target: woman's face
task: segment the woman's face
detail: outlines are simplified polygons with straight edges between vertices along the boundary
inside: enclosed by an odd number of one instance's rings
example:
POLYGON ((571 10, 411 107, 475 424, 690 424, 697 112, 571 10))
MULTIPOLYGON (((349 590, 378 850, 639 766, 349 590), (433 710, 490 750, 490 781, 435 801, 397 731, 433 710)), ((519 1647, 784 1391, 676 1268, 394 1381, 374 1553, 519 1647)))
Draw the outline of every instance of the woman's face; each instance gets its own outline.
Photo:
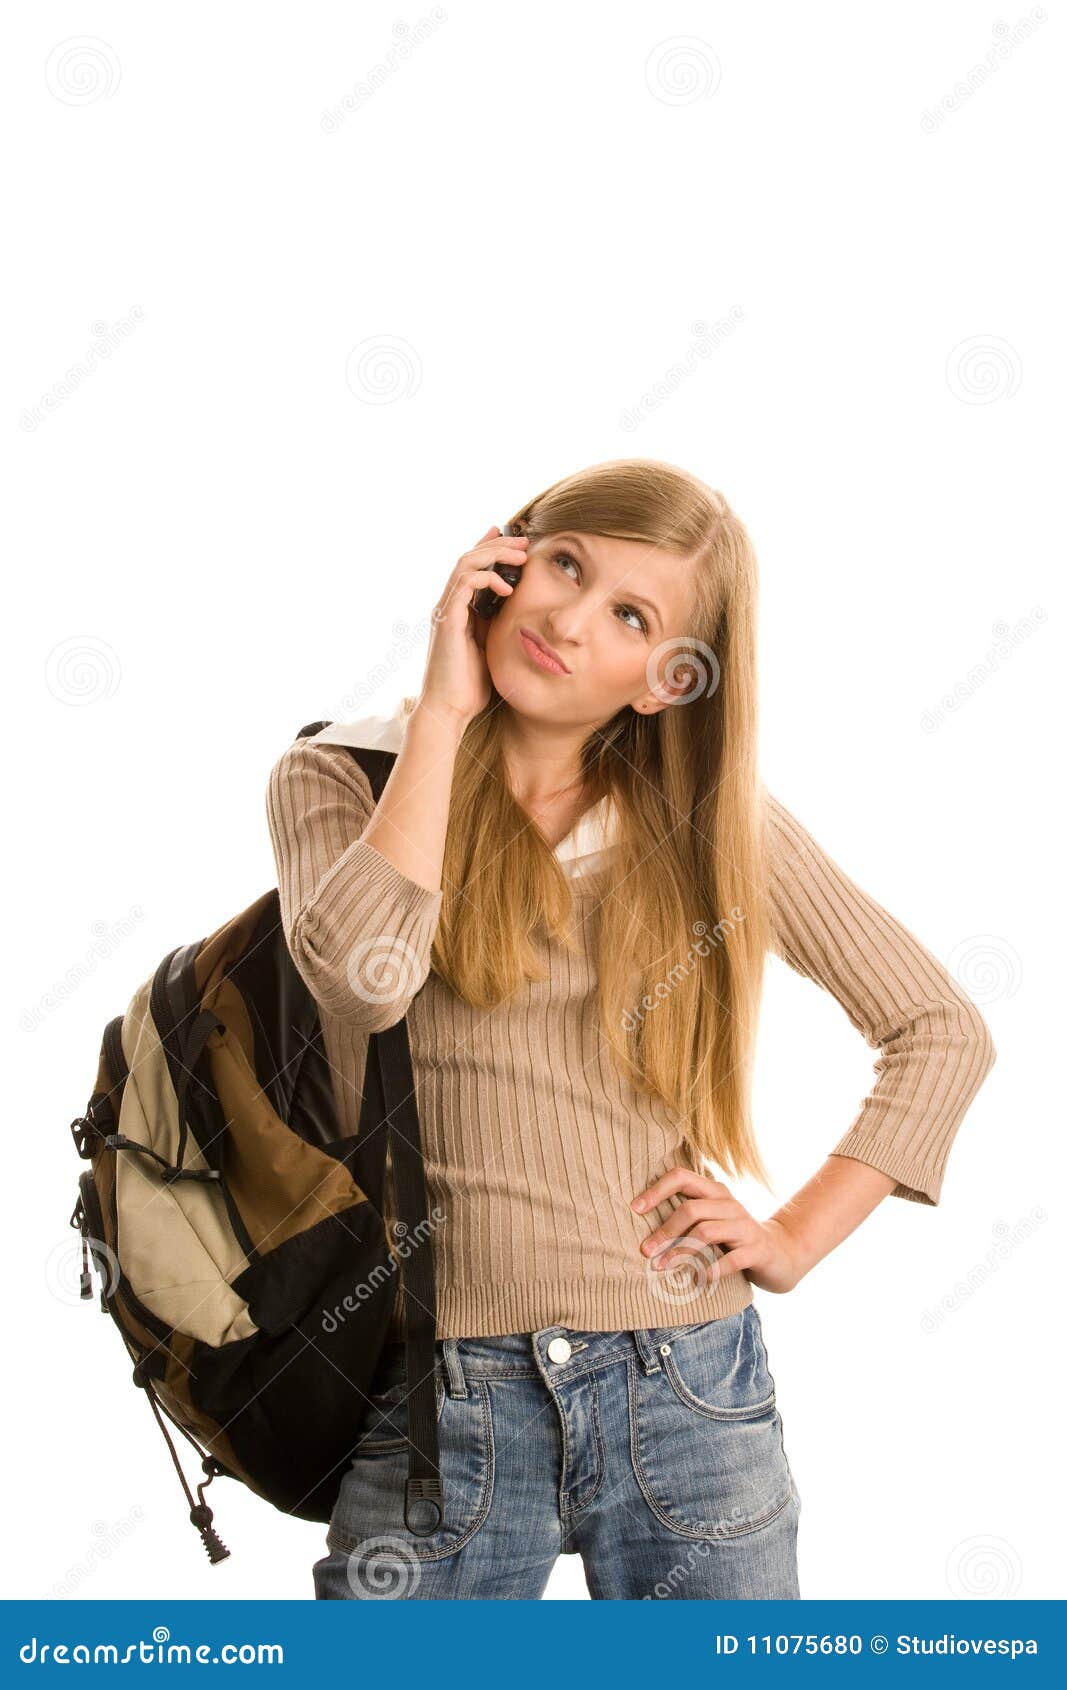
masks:
POLYGON ((489 624, 485 642, 486 658, 496 690, 521 714, 577 724, 606 721, 624 706, 646 701, 656 710, 669 700, 661 694, 679 690, 663 683, 674 665, 675 646, 667 642, 687 633, 693 583, 693 563, 689 558, 645 543, 567 531, 531 543, 519 582, 489 624), (538 663, 523 629, 553 648, 569 673, 538 663))

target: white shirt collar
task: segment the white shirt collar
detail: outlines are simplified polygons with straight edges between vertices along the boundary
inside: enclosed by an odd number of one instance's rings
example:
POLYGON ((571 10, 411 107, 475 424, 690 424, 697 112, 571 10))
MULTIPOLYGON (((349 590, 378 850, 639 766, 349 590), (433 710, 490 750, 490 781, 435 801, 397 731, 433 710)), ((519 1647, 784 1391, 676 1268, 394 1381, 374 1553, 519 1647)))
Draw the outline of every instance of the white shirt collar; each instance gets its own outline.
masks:
MULTIPOLYGON (((603 856, 613 843, 617 826, 617 812, 611 795, 607 794, 581 816, 576 824, 555 848, 556 858, 569 876, 577 876, 598 867, 603 856)), ((392 713, 366 716, 344 722, 334 723, 310 737, 311 742, 354 746, 398 752, 401 747, 407 719, 416 702, 414 697, 401 698, 392 713)))

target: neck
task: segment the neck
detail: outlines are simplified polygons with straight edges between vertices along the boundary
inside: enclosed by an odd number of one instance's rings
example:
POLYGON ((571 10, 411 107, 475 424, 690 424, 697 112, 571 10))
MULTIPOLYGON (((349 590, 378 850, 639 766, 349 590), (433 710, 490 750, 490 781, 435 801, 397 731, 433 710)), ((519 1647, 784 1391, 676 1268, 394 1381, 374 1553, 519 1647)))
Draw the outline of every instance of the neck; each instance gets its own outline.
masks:
POLYGON ((569 726, 558 728, 516 717, 512 712, 504 731, 503 754, 509 785, 518 802, 527 808, 569 795, 577 798, 584 784, 581 769, 581 750, 587 736, 587 731, 569 726))

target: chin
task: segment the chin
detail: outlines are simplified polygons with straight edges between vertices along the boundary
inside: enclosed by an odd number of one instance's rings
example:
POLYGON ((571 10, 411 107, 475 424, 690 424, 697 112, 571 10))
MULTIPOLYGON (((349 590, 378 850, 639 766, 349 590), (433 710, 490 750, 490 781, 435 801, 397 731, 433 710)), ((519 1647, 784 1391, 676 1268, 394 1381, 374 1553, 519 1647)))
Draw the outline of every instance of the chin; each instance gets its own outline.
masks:
POLYGON ((489 668, 494 688, 508 705, 524 714, 541 716, 545 715, 543 689, 537 690, 537 678, 521 671, 520 666, 505 663, 496 668, 489 668))
POLYGON ((514 662, 504 661, 488 665, 493 686, 507 705, 520 714, 543 720, 555 720, 555 713, 545 705, 550 703, 545 685, 539 683, 538 673, 529 669, 521 658, 514 662))

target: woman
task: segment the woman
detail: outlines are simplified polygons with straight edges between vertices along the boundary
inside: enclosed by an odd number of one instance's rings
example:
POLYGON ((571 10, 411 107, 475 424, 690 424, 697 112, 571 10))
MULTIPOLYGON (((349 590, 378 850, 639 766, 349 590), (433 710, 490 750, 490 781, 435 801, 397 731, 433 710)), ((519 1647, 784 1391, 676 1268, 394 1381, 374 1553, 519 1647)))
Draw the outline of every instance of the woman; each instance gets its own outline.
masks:
POLYGON ((797 1495, 752 1287, 786 1293, 889 1194, 935 1206, 951 1141, 996 1052, 981 1014, 913 935, 855 885, 760 782, 757 769, 756 560, 746 531, 723 497, 676 467, 640 458, 603 463, 547 488, 520 511, 505 538, 495 526, 455 565, 436 608, 422 692, 394 721, 396 762, 378 802, 336 730, 293 744, 271 772, 268 806, 287 944, 320 1006, 343 1131, 356 1132, 367 1036, 406 1017, 420 1108, 438 1302, 435 1383, 446 1523, 428 1537, 407 1533, 398 1504, 406 1471, 406 1375, 399 1312, 313 1578, 318 1597, 537 1598, 559 1553, 580 1553, 593 1598, 797 1598, 797 1495), (855 1120, 808 1183, 766 1221, 753 1217, 709 1169, 769 1182, 751 1130, 750 1077, 764 962, 769 949, 832 993, 883 1059, 855 1120), (502 601, 489 619, 471 609, 485 588, 502 601))

